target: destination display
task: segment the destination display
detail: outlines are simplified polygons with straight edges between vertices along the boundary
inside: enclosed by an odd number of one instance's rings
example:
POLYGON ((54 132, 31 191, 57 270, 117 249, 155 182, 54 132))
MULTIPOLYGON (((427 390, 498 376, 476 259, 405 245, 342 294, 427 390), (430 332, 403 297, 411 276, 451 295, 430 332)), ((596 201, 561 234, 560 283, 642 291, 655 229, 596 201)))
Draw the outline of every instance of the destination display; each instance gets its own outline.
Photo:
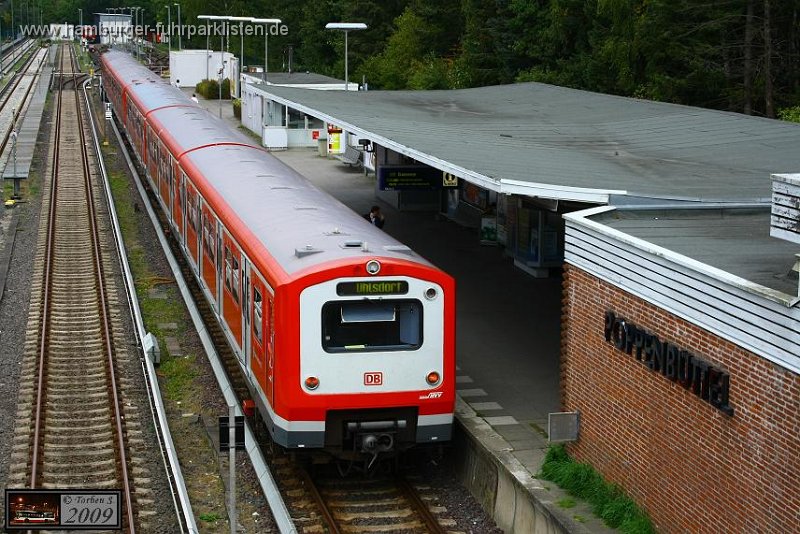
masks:
POLYGON ((458 179, 449 175, 445 175, 442 171, 425 165, 382 165, 378 167, 377 174, 379 189, 386 191, 397 190, 433 190, 445 187, 457 187, 458 179))
POLYGON ((340 296, 359 296, 382 295, 403 295, 408 293, 409 286, 407 281, 370 281, 368 282, 342 282, 337 285, 337 294, 340 296))
POLYGON ((68 490, 50 489, 46 490, 16 489, 5 489, 5 530, 50 530, 56 528, 63 530, 122 530, 121 490, 68 490))

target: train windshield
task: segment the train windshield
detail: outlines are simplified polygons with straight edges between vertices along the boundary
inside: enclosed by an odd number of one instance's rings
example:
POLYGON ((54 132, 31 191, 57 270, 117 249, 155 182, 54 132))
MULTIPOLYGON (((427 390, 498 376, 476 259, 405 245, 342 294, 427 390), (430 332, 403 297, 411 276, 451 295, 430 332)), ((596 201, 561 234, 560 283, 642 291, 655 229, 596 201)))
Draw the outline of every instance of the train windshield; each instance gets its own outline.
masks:
POLYGON ((422 345, 422 304, 417 300, 361 300, 359 301, 337 301, 325 303, 322 310, 322 319, 323 349, 328 352, 365 352, 395 350, 416 350, 422 345))

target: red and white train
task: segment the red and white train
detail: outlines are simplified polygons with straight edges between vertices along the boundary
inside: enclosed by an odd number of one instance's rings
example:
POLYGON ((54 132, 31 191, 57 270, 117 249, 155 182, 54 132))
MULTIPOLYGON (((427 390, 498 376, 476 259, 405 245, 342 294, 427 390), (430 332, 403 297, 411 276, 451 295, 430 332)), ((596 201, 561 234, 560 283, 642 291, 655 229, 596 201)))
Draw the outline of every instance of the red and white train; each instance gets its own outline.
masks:
POLYGON ((256 404, 276 443, 288 448, 322 448, 341 455, 401 451, 417 444, 445 442, 451 438, 455 398, 455 288, 453 279, 313 185, 239 132, 207 112, 125 53, 112 51, 102 55, 103 87, 143 166, 189 262, 238 357, 256 404))

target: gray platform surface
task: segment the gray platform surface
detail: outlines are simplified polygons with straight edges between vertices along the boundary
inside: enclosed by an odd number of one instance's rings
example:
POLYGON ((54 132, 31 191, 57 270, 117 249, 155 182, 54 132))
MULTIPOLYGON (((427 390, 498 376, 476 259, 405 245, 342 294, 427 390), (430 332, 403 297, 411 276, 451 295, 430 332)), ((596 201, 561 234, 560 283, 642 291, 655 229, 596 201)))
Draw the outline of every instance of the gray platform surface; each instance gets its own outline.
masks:
POLYGON ((17 177, 22 178, 27 178, 29 174, 45 104, 52 71, 52 67, 46 58, 46 63, 38 80, 37 85, 32 91, 29 104, 19 127, 16 148, 16 165, 14 161, 11 141, 10 140, 3 155, 3 179, 9 179, 17 177))

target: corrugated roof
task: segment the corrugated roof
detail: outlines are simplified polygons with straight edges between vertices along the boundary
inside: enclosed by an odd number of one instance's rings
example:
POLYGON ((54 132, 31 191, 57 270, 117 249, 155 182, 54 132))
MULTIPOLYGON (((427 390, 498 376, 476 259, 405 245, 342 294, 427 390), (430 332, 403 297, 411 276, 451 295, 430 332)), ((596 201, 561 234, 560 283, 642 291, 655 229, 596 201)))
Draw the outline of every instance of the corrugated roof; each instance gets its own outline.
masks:
POLYGON ((554 188, 549 198, 571 198, 566 188, 625 192, 629 195, 665 199, 685 199, 711 201, 756 201, 770 198, 770 173, 795 172, 800 168, 800 125, 738 114, 613 96, 536 83, 527 83, 449 91, 413 91, 323 92, 304 89, 258 85, 258 89, 313 114, 354 128, 358 134, 387 140, 392 148, 440 168, 465 170, 460 174, 484 179, 488 188, 503 190, 502 181, 518 181, 523 187, 543 184, 554 188))
POLYGON ((594 221, 757 284, 790 295, 796 295, 798 290, 797 276, 791 272, 796 253, 800 252, 797 245, 769 236, 770 211, 767 207, 763 209, 705 209, 683 210, 616 210, 592 217, 594 221))

